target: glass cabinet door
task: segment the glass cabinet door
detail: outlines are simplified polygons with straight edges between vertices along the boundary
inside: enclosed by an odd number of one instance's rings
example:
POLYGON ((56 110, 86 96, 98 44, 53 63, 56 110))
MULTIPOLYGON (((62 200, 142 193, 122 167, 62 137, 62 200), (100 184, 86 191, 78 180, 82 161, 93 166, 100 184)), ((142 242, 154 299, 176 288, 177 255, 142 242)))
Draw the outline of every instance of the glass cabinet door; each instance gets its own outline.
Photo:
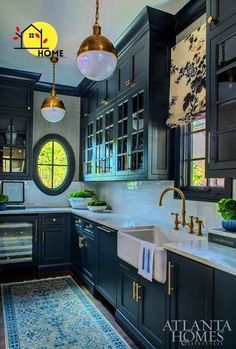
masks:
POLYGON ((104 170, 105 174, 114 174, 114 124, 114 108, 105 113, 105 165, 104 170))
POLYGON ((91 176, 94 172, 94 154, 93 150, 94 132, 94 123, 93 121, 83 126, 85 127, 81 127, 81 154, 82 174, 84 176, 91 176))
POLYGON ((105 162, 104 157, 105 156, 104 151, 104 115, 102 115, 96 118, 96 138, 95 145, 96 143, 95 162, 95 174, 102 174, 104 171, 104 165, 105 167, 104 160, 105 162))
POLYGON ((140 170, 144 169, 144 90, 132 95, 132 129, 131 134, 132 132, 131 145, 131 170, 133 171, 140 170))
POLYGON ((129 107, 129 103, 128 99, 118 105, 118 113, 117 134, 117 166, 116 164, 117 172, 118 174, 129 171, 131 166, 130 161, 130 146, 128 149, 128 127, 129 107))
MULTIPOLYGON (((215 39, 212 40, 211 47, 211 51, 216 53, 216 55, 212 55, 213 58, 211 62, 211 99, 210 128, 208 131, 208 165, 211 170, 236 169, 236 116, 235 118, 236 110, 236 26, 234 26, 215 39)), ((214 176, 214 172, 210 174, 214 176)))
POLYGON ((27 157, 28 131, 28 123, 27 119, 19 118, 12 118, 6 117, 0 120, 0 172, 4 174, 26 174, 27 170, 27 163, 26 165, 27 157))

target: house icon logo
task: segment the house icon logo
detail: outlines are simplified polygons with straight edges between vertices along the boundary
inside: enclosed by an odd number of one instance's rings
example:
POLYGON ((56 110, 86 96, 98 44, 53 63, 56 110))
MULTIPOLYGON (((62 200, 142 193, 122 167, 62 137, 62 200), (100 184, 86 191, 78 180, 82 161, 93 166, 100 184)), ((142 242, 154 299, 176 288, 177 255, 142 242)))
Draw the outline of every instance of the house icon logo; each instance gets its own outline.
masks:
MULTIPOLYGON (((21 31, 20 27, 16 25, 16 30, 14 35, 12 39, 19 42, 19 45, 13 49, 27 50, 31 54, 40 57, 48 57, 53 55, 58 55, 58 51, 54 51, 57 45, 58 41, 58 37, 56 29, 50 24, 45 22, 34 22, 29 25, 21 31)), ((63 56, 63 50, 59 50, 59 56, 63 56)))

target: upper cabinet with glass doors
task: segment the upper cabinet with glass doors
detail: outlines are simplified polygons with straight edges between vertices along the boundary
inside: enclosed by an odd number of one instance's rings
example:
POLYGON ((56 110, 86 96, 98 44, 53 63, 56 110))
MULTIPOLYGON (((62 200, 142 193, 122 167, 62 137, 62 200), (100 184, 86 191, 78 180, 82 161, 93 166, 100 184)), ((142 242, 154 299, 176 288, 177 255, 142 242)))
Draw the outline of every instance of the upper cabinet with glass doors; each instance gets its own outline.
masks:
POLYGON ((83 139, 87 125, 93 123, 94 127, 93 132, 92 159, 92 173, 88 173, 86 163, 87 144, 85 138, 81 151, 81 180, 124 180, 169 179, 169 130, 165 123, 168 115, 169 95, 169 81, 170 49, 174 40, 174 16, 151 8, 146 7, 129 27, 116 43, 118 54, 118 64, 115 73, 106 81, 90 83, 86 80, 82 82, 80 89, 82 96, 81 121, 81 131, 83 139), (94 102, 91 98, 95 98, 94 102))
POLYGON ((215 21, 215 25, 221 27, 220 33, 216 35, 209 34, 209 32, 213 24, 209 24, 207 46, 207 70, 208 68, 207 81, 208 110, 207 112, 207 130, 208 134, 207 141, 207 147, 208 159, 206 168, 208 177, 236 177, 236 90, 236 25, 231 23, 231 18, 236 24, 236 2, 228 0, 220 1, 214 1, 214 6, 212 1, 208 1, 208 19, 210 14, 213 9, 218 10, 219 22, 215 21))
POLYGON ((33 87, 38 78, 40 74, 22 73, 21 79, 16 79, 14 75, 14 71, 10 69, 0 68, 0 179, 26 179, 30 178, 32 143, 32 128, 33 106, 33 87))

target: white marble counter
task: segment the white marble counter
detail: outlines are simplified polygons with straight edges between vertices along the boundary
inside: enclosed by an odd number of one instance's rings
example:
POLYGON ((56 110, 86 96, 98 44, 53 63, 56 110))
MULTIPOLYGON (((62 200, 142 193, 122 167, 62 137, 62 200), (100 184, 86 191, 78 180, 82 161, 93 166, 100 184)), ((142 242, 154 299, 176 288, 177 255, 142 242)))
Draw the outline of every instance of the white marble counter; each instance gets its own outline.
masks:
MULTIPOLYGON (((165 249, 196 261, 232 274, 236 276, 236 249, 219 245, 212 243, 208 243, 206 236, 200 239, 195 236, 191 238, 194 240, 191 241, 190 236, 185 232, 183 237, 181 231, 175 232, 168 223, 165 227, 162 223, 160 227, 174 235, 173 239, 181 238, 181 240, 177 242, 170 242, 163 245, 165 249)), ((137 219, 127 215, 108 211, 101 213, 96 213, 86 210, 73 209, 68 207, 64 208, 56 208, 50 207, 38 208, 28 208, 20 210, 14 210, 0 211, 0 216, 9 215, 35 214, 52 213, 72 213, 88 219, 105 226, 118 230, 149 228, 153 226, 146 221, 141 219, 137 219)))
POLYGON ((17 210, 12 210, 0 211, 0 216, 5 215, 15 215, 32 214, 55 213, 72 213, 88 219, 93 221, 99 224, 112 228, 116 230, 140 228, 150 227, 153 225, 138 219, 134 219, 127 215, 123 214, 115 213, 111 211, 106 211, 102 213, 97 213, 87 210, 73 209, 68 207, 66 208, 40 208, 34 207, 36 208, 29 208, 17 210))
POLYGON ((236 249, 211 243, 205 239, 201 239, 203 240, 185 241, 169 243, 164 244, 164 248, 167 250, 178 254, 196 261, 217 269, 227 272, 231 274, 236 275, 236 249))

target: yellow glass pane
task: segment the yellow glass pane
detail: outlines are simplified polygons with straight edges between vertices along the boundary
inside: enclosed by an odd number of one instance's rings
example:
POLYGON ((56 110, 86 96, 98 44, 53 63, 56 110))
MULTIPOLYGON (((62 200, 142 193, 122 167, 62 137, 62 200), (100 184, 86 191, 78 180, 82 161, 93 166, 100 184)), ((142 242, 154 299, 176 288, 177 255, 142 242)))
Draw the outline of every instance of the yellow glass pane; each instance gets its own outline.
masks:
POLYGON ((67 155, 62 145, 59 143, 55 141, 54 142, 54 164, 57 165, 67 165, 68 163, 67 155))
POLYGON ((67 170, 68 170, 67 166, 54 166, 53 169, 53 188, 56 189, 60 187, 63 183, 66 178, 67 174, 67 170))
POLYGON ((47 164, 52 164, 52 155, 53 143, 54 142, 50 141, 46 143, 42 146, 42 147, 40 151, 38 159, 38 163, 39 165, 42 164, 42 165, 47 164))
POLYGON ((38 174, 41 181, 44 186, 48 188, 52 188, 52 166, 44 165, 38 165, 38 174))

